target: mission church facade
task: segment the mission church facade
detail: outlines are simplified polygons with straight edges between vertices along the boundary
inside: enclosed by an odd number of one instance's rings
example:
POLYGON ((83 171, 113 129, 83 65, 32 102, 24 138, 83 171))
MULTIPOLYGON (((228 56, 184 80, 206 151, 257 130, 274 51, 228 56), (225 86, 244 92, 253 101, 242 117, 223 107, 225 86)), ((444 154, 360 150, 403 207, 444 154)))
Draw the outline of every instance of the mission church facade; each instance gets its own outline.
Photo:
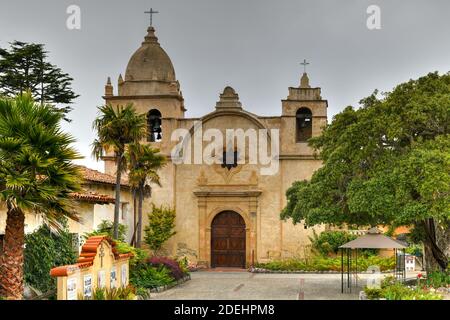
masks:
MULTIPOLYGON (((308 76, 304 73, 298 87, 290 87, 288 96, 277 109, 281 116, 259 116, 245 110, 233 88, 227 86, 220 95, 219 100, 211 112, 200 118, 186 118, 184 100, 171 60, 159 43, 154 27, 150 27, 143 43, 130 59, 124 77, 119 76, 116 93, 109 79, 105 89, 105 102, 114 106, 132 103, 138 112, 147 115, 147 142, 169 158, 168 164, 159 171, 162 187, 152 186, 152 196, 144 202, 144 228, 146 224, 146 215, 151 209, 151 204, 170 206, 176 210, 176 235, 169 240, 165 247, 168 255, 185 256, 190 260, 207 267, 248 267, 251 263, 303 254, 307 248, 312 229, 300 224, 294 226, 291 221, 280 221, 280 213, 286 204, 285 192, 295 181, 307 179, 322 165, 306 142, 310 137, 319 135, 327 122, 327 101, 321 98, 321 89, 310 87, 308 76), (197 129, 193 124, 199 121, 202 125, 202 130, 219 129, 225 135, 227 129, 279 130, 279 167, 277 173, 270 175, 261 175, 261 164, 245 164, 227 163, 224 159, 222 164, 176 164, 170 156, 179 141, 171 141, 172 133, 178 129, 186 129, 191 133, 197 129)), ((115 175, 115 158, 106 156, 105 163, 105 173, 115 175)), ((235 148, 236 159, 241 154, 249 154, 235 148)), ((319 233, 324 227, 316 227, 319 233)))

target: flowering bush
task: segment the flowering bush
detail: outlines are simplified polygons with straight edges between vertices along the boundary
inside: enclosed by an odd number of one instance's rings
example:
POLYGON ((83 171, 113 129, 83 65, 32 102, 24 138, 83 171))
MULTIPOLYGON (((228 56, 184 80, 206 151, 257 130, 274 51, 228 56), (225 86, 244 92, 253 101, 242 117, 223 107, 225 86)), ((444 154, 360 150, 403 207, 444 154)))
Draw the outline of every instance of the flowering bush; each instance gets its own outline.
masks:
POLYGON ((193 262, 189 261, 188 264, 188 270, 191 271, 197 271, 199 268, 198 264, 196 263, 198 262, 193 262))
MULTIPOLYGON (((434 291, 436 290, 429 290, 419 287, 414 287, 406 286, 400 282, 396 281, 395 277, 389 276, 384 278, 382 282, 380 288, 370 288, 366 287, 364 290, 367 296, 370 300, 375 299, 398 300, 442 300, 442 296, 434 291)), ((420 279, 420 276, 417 278, 420 279)))
POLYGON ((183 278, 185 274, 177 261, 174 260, 166 257, 159 257, 155 256, 148 259, 147 262, 149 264, 156 267, 160 266, 164 266, 170 270, 170 274, 175 280, 179 280, 183 278))
POLYGON ((143 261, 140 261, 130 266, 130 283, 133 284, 141 295, 145 294, 146 289, 150 289, 171 284, 185 276, 187 272, 185 272, 178 262, 172 259, 165 257, 158 257, 154 256, 143 261))

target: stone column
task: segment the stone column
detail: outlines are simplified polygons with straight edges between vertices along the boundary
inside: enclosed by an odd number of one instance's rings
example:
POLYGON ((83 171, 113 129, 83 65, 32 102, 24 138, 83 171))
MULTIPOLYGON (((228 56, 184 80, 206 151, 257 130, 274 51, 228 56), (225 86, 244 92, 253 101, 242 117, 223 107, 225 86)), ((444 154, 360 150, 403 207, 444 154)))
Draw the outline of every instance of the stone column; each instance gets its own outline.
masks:
POLYGON ((253 252, 256 263, 257 259, 257 249, 256 240, 257 231, 258 201, 258 197, 256 194, 255 196, 251 196, 249 199, 249 218, 251 222, 250 228, 248 236, 249 241, 249 248, 247 256, 248 265, 251 265, 252 261, 252 250, 253 252))
POLYGON ((199 233, 198 256, 198 265, 209 267, 208 264, 207 241, 207 234, 206 230, 208 227, 206 224, 207 219, 206 208, 207 204, 206 197, 198 197, 199 222, 199 233))

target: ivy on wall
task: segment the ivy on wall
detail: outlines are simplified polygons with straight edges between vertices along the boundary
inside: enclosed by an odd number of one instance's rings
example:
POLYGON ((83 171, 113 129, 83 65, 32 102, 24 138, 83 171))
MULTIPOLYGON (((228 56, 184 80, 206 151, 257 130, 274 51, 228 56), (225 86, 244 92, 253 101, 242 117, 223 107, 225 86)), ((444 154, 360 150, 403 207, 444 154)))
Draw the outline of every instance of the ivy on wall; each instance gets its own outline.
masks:
POLYGON ((68 231, 65 223, 63 227, 59 232, 55 232, 45 225, 42 226, 34 232, 26 235, 25 239, 24 262, 24 279, 26 283, 44 293, 56 288, 56 280, 50 276, 50 269, 56 266, 71 264, 76 262, 78 253, 74 251, 73 242, 73 236, 68 231))

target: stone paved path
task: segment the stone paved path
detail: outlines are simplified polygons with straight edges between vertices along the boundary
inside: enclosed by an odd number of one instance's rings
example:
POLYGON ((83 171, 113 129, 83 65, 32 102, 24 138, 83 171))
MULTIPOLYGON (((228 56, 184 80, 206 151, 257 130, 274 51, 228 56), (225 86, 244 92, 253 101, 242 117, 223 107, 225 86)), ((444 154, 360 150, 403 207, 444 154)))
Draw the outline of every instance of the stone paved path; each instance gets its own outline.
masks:
POLYGON ((197 300, 204 299, 217 300, 215 299, 228 300, 232 299, 241 300, 335 300, 354 300, 358 299, 358 293, 348 294, 340 294, 340 274, 257 274, 245 272, 204 272, 195 272, 191 274, 191 280, 179 286, 164 292, 152 294, 151 299, 156 299, 177 300, 188 299, 197 300))

